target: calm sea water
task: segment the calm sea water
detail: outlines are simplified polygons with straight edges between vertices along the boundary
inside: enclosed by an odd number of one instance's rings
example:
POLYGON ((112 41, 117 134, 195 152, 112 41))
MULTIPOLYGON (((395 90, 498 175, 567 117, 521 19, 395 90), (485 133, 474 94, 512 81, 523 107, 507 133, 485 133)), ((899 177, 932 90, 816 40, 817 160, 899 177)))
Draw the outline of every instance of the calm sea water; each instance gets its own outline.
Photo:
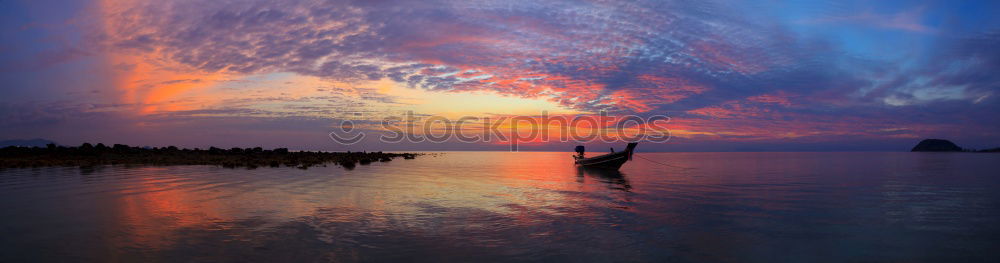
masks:
POLYGON ((0 170, 0 262, 39 261, 171 261, 247 262, 365 261, 480 262, 488 261, 827 262, 1000 262, 1000 154, 936 153, 642 153, 616 174, 575 169, 569 153, 454 152, 362 166, 350 171, 336 166, 303 170, 291 168, 228 169, 205 166, 146 167, 140 168, 109 167, 93 170, 54 168, 0 170))

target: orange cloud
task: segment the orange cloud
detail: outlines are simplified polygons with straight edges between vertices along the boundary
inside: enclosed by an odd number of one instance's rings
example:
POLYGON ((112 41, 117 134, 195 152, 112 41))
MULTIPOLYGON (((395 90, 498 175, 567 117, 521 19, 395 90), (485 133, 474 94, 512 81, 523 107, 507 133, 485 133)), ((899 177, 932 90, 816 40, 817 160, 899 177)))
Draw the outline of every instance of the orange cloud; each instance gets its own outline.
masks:
MULTIPOLYGON (((113 45, 106 56, 107 63, 114 65, 117 74, 114 82, 122 92, 121 100, 125 103, 139 106, 139 113, 146 114, 167 111, 175 111, 196 109, 195 105, 176 100, 179 95, 195 90, 209 87, 218 82, 230 77, 226 74, 199 70, 164 58, 165 54, 155 46, 144 50, 117 49, 113 45)), ((136 21, 150 18, 142 17, 141 13, 131 12, 138 3, 132 0, 104 0, 98 4, 101 12, 103 34, 109 43, 119 43, 133 40, 147 29, 136 25, 136 21)))

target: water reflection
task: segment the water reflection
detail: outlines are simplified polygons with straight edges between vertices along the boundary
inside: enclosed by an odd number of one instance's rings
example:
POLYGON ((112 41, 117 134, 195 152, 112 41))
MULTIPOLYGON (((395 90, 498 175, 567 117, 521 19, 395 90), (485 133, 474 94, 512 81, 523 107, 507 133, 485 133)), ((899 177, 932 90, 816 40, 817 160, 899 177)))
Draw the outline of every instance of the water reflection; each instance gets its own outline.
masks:
POLYGON ((350 170, 333 167, 304 170, 282 168, 247 170, 206 167, 154 167, 44 168, 0 171, 0 262, 43 261, 552 261, 960 261, 995 260, 996 233, 1000 232, 998 179, 989 172, 1000 168, 997 155, 934 156, 886 153, 700 153, 642 154, 646 157, 691 169, 672 169, 636 159, 620 171, 577 169, 567 153, 485 153, 450 153, 438 157, 375 163, 350 170))
POLYGON ((618 170, 614 170, 594 168, 590 168, 577 166, 577 176, 581 179, 577 181, 582 183, 585 176, 593 178, 607 184, 610 189, 620 190, 628 193, 632 188, 628 180, 622 172, 618 170))

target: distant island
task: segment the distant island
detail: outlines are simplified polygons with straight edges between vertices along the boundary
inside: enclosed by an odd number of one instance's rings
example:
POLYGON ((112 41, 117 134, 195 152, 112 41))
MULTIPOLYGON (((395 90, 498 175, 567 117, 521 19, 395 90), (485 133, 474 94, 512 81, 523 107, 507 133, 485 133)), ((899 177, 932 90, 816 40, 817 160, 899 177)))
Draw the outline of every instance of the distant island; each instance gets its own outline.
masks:
POLYGON ((34 139, 29 139, 23 140, 25 139, 6 140, 0 141, 0 148, 12 146, 27 147, 44 147, 49 144, 54 144, 58 145, 59 144, 49 140, 38 138, 34 139))
POLYGON ((1000 152, 1000 147, 989 149, 979 150, 969 149, 965 149, 948 140, 942 139, 924 139, 911 149, 911 152, 1000 152))
POLYGON ((52 166, 68 166, 91 167, 103 165, 215 165, 229 168, 244 167, 251 169, 262 167, 295 167, 301 169, 332 163, 352 170, 356 164, 366 165, 375 162, 386 162, 398 157, 412 159, 419 154, 409 153, 356 152, 289 151, 285 148, 266 150, 260 147, 223 149, 212 147, 205 149, 182 149, 174 146, 164 147, 134 147, 117 143, 110 147, 100 143, 95 145, 85 143, 77 147, 67 147, 50 143, 42 147, 8 146, 0 149, 0 168, 22 168, 52 166))

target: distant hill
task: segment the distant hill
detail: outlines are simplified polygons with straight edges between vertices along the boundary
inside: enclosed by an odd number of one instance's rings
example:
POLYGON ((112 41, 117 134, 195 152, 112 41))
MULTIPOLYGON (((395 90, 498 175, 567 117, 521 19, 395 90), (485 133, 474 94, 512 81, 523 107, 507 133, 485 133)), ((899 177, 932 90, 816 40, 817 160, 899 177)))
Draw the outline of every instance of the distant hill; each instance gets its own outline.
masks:
POLYGON ((950 141, 942 139, 926 139, 919 142, 916 146, 911 149, 911 152, 994 152, 992 153, 1000 152, 1000 147, 988 149, 983 149, 979 150, 962 148, 950 141))
POLYGON ((947 140, 941 139, 926 139, 919 142, 916 146, 911 149, 911 152, 960 152, 965 150, 952 142, 947 140))
POLYGON ((58 144, 53 141, 48 140, 44 139, 29 139, 27 140, 8 140, 0 141, 0 148, 5 147, 11 146, 30 147, 46 147, 47 144, 58 144))

